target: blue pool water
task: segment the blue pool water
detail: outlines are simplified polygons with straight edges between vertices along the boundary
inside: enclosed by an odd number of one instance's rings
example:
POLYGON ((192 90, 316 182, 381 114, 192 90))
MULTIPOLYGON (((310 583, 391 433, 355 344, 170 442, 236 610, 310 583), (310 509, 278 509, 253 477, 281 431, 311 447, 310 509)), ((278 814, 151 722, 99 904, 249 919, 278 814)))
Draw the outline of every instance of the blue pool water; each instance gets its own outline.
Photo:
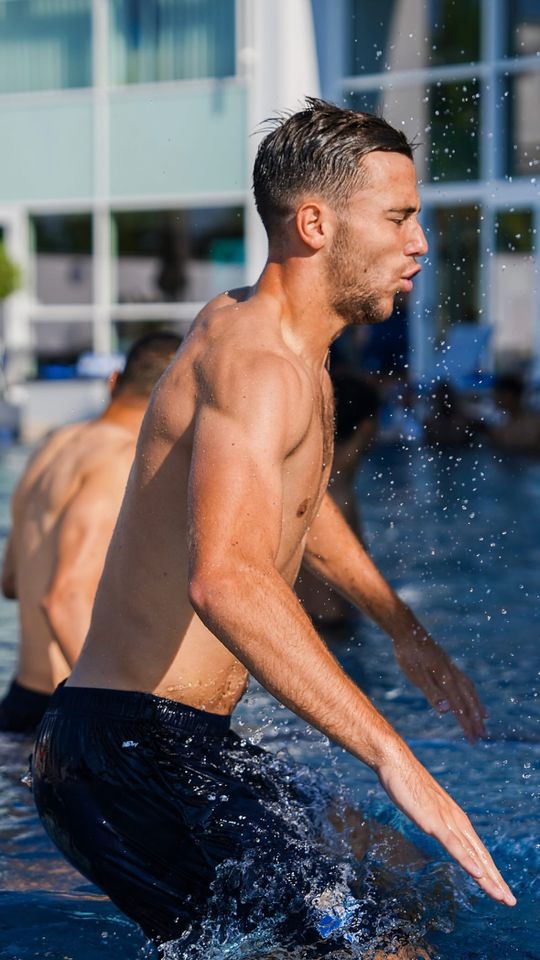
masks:
MULTIPOLYGON (((371 626, 360 622, 350 636, 333 644, 346 668, 410 744, 420 759, 467 811, 517 897, 519 905, 511 911, 489 901, 447 857, 391 806, 372 773, 306 726, 254 685, 237 713, 236 726, 262 744, 314 766, 364 811, 397 828, 429 857, 423 869, 389 877, 389 882, 414 904, 419 928, 427 929, 433 957, 451 960, 538 960, 540 953, 538 893, 538 759, 540 744, 538 683, 540 531, 540 464, 520 459, 503 460, 488 450, 436 453, 421 447, 375 449, 359 478, 358 492, 371 551, 388 578, 459 664, 472 676, 489 711, 489 740, 474 747, 467 745, 453 719, 437 717, 401 677, 393 661, 389 641, 371 626)), ((32 807, 30 793, 19 783, 32 745, 28 740, 0 735, 0 960, 98 960, 106 957, 156 960, 156 955, 135 927, 63 861, 44 834, 32 807)), ((8 525, 8 496, 25 460, 25 451, 12 446, 0 452, 0 538, 3 544, 8 525)), ((0 685, 7 686, 15 660, 16 608, 4 600, 0 604, 0 685)), ((238 943, 231 934, 226 949, 207 949, 203 960, 266 957, 265 944, 238 943)), ((167 953, 171 960, 183 956, 176 946, 167 953)))

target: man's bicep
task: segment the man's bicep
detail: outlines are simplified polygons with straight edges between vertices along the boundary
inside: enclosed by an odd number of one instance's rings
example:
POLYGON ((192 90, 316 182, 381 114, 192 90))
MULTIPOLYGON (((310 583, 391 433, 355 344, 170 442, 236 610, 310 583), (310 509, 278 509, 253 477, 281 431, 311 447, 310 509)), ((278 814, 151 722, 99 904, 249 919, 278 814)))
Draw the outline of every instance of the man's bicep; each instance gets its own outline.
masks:
POLYGON ((244 560, 274 562, 279 548, 282 514, 283 439, 279 428, 273 430, 262 424, 259 430, 257 425, 222 412, 210 406, 202 407, 198 415, 193 449, 189 489, 190 545, 192 568, 212 564, 226 564, 239 556, 244 560))

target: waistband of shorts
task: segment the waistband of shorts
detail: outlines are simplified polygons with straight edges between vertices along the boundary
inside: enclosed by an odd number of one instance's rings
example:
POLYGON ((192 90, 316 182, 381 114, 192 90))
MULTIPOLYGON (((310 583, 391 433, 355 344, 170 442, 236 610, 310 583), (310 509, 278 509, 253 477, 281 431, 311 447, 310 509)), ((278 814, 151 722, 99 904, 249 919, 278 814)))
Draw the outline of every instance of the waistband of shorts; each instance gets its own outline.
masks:
POLYGON ((230 729, 230 716, 212 713, 192 707, 177 701, 143 692, 100 688, 65 686, 63 681, 57 688, 50 701, 48 713, 53 713, 60 710, 75 714, 90 714, 104 717, 156 723, 167 727, 192 733, 219 735, 223 735, 230 729))
POLYGON ((24 699, 24 703, 41 706, 48 704, 51 698, 51 694, 33 690, 25 686, 14 679, 11 683, 7 693, 6 697, 12 695, 20 700, 24 699))

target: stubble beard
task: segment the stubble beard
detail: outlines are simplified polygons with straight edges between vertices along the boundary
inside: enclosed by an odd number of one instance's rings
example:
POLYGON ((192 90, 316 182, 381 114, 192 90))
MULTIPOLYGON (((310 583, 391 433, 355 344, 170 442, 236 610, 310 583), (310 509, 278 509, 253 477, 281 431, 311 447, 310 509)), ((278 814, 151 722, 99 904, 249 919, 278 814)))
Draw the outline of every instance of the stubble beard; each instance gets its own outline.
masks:
MULTIPOLYGON (((353 244, 347 224, 341 221, 336 232, 327 264, 327 280, 330 303, 334 311, 345 321, 348 326, 378 324, 388 319, 389 313, 382 300, 368 285, 368 281, 362 282, 359 278, 360 265, 354 268, 353 244)), ((366 269, 365 277, 369 276, 366 269)))

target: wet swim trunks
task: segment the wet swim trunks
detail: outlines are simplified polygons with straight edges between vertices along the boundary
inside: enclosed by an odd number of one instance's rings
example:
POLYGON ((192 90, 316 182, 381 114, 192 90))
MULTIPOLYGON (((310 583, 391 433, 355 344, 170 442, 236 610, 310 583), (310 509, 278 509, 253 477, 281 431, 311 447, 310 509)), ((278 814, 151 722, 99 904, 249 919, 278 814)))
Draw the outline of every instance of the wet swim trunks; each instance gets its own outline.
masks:
POLYGON ((34 798, 44 826, 65 857, 99 888, 157 944, 180 939, 171 956, 197 960, 216 955, 215 948, 238 940, 256 956, 261 946, 302 947, 302 958, 363 957, 366 946, 403 942, 401 921, 366 873, 353 877, 351 849, 344 836, 331 827, 327 814, 334 800, 316 772, 261 749, 230 730, 229 718, 197 710, 170 700, 142 693, 59 686, 38 732, 32 766, 34 798))
POLYGON ((33 762, 33 789, 38 812, 49 834, 70 862, 83 874, 103 890, 122 911, 137 922, 149 938, 159 943, 181 937, 183 949, 200 940, 210 922, 214 931, 224 917, 247 933, 257 924, 278 918, 308 942, 327 936, 328 923, 340 926, 333 909, 337 889, 342 890, 340 859, 330 856, 324 838, 328 801, 312 774, 297 775, 299 768, 242 739, 229 729, 229 718, 193 709, 149 694, 59 686, 38 733, 33 762))
POLYGON ((5 697, 0 703, 0 731, 5 732, 32 733, 37 728, 45 713, 51 699, 49 695, 32 690, 20 684, 15 679, 11 684, 5 697))

